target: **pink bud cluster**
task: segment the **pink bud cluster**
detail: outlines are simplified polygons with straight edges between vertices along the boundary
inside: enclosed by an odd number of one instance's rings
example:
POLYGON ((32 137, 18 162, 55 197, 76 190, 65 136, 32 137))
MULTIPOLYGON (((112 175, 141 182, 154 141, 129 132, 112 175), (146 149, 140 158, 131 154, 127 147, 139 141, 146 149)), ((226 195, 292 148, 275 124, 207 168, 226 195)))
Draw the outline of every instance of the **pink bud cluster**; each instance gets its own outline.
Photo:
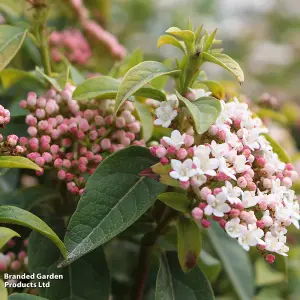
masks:
POLYGON ((61 61, 61 54, 68 58, 68 60, 72 62, 80 65, 84 65, 92 55, 90 47, 88 43, 80 31, 76 29, 72 28, 70 29, 66 29, 61 32, 55 31, 51 33, 49 40, 50 45, 51 49, 51 54, 54 61, 59 62, 61 61))
POLYGON ((289 249, 286 245, 286 239, 287 227, 292 224, 299 229, 299 204, 291 187, 293 182, 298 177, 292 165, 281 161, 264 135, 267 131, 260 119, 254 117, 246 104, 240 103, 236 99, 232 102, 226 103, 222 101, 222 112, 216 121, 207 132, 200 136, 186 134, 182 134, 177 130, 173 131, 170 137, 162 138, 159 145, 151 148, 151 152, 156 156, 169 172, 167 179, 162 177, 162 181, 172 186, 179 186, 183 189, 189 191, 189 195, 193 194, 192 201, 194 207, 191 213, 192 217, 205 228, 209 228, 212 220, 217 221, 230 237, 236 238, 242 247, 247 251, 254 246, 264 253, 266 261, 272 263, 276 257, 271 252, 286 256, 289 249))
MULTIPOLYGON (((135 108, 131 102, 126 102, 119 111, 117 116, 113 115, 114 100, 88 101, 79 102, 72 99, 72 94, 74 90, 74 86, 68 85, 62 92, 58 92, 53 89, 49 90, 46 94, 39 97, 34 93, 29 93, 27 99, 21 101, 20 106, 30 111, 26 118, 26 123, 29 125, 28 130, 29 138, 25 137, 20 138, 20 144, 28 148, 27 157, 33 161, 43 169, 52 168, 56 169, 58 179, 66 182, 68 190, 75 195, 82 194, 88 175, 91 175, 104 158, 111 153, 133 144, 144 146, 145 144, 143 140, 138 140, 140 133, 140 122, 134 117, 133 112, 135 108)), ((43 174, 38 171, 38 175, 43 174)))
MULTIPOLYGON (((28 262, 27 249, 28 244, 28 240, 24 240, 23 244, 24 248, 24 250, 19 251, 16 255, 13 251, 9 251, 5 254, 0 252, 0 273, 8 272, 13 273, 18 273, 22 270, 23 272, 27 271, 28 262)), ((12 239, 8 241, 7 245, 6 245, 9 249, 14 248, 16 242, 12 239)))
POLYGON ((9 110, 5 109, 1 104, 0 106, 0 128, 9 123, 10 121, 10 114, 9 110))

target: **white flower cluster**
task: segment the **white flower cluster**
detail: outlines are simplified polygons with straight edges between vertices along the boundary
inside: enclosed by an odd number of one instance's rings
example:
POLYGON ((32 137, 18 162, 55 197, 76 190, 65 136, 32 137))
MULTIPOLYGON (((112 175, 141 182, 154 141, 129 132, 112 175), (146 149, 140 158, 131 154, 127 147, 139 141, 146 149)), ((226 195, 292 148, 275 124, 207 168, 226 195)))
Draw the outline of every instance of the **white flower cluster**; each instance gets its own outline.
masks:
MULTIPOLYGON (((286 164, 281 161, 264 135, 267 131, 260 119, 253 116, 246 103, 240 103, 235 97, 234 101, 226 103, 221 100, 222 110, 217 120, 201 138, 203 144, 194 146, 194 137, 186 133, 182 134, 177 130, 173 131, 170 137, 163 137, 160 145, 151 149, 152 153, 161 159, 162 165, 170 164, 172 169, 168 175, 173 179, 178 180, 181 187, 193 191, 199 203, 192 211, 193 217, 205 227, 210 227, 210 217, 219 222, 231 238, 237 238, 242 247, 248 251, 250 247, 257 246, 262 251, 286 255, 289 249, 286 245, 286 227, 293 223, 299 229, 299 204, 295 198, 294 191, 290 189, 293 181, 297 176, 291 164, 286 164)), ((274 256, 267 254, 266 260, 272 261, 274 256)))

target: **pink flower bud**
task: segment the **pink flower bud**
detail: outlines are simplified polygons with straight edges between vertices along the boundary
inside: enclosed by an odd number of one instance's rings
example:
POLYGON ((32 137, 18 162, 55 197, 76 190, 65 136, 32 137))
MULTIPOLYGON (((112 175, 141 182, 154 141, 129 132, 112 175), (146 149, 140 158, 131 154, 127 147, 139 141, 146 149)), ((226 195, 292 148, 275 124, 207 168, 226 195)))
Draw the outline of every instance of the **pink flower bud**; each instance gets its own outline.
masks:
POLYGON ((98 154, 94 156, 94 162, 97 164, 99 164, 103 159, 101 155, 98 154))
POLYGON ((261 220, 267 228, 268 227, 269 227, 273 225, 273 219, 269 216, 263 216, 261 220))
POLYGON ((207 200, 207 196, 211 194, 212 193, 211 189, 210 189, 207 187, 203 187, 200 191, 200 195, 203 200, 207 200))
POLYGON ((103 128, 98 129, 98 133, 100 137, 104 137, 105 136, 107 131, 105 127, 101 127, 103 128))
POLYGON ((11 270, 16 271, 18 271, 21 267, 21 265, 19 261, 17 260, 16 260, 12 262, 10 266, 11 270))
POLYGON ((18 255, 18 259, 21 261, 25 260, 24 259, 27 255, 25 251, 20 251, 18 255))
POLYGON ((188 189, 190 185, 190 182, 189 181, 185 181, 185 182, 180 181, 180 188, 184 189, 188 189))
POLYGON ((8 145, 12 147, 16 146, 19 138, 15 135, 10 135, 8 136, 7 137, 7 143, 10 144, 8 145))
POLYGON ((64 170, 60 170, 57 175, 58 175, 58 179, 63 180, 66 178, 66 172, 64 170))
POLYGON ((256 158, 256 162, 259 167, 264 167, 266 163, 266 161, 264 157, 260 156, 259 156, 257 157, 256 158))
POLYGON ((63 167, 68 169, 71 168, 71 161, 69 159, 65 159, 62 161, 62 165, 63 167))
POLYGON ((233 208, 230 212, 230 214, 229 212, 230 217, 235 218, 235 217, 239 217, 240 213, 240 210, 236 209, 233 208))
POLYGON ((193 145, 194 143, 194 137, 190 135, 186 134, 184 139, 184 143, 186 147, 189 147, 193 145))
POLYGON ((27 103, 28 105, 33 107, 34 106, 35 106, 37 101, 37 97, 36 93, 32 92, 29 92, 27 98, 27 103))
POLYGON ((178 149, 176 154, 178 159, 182 160, 185 159, 188 153, 187 152, 184 148, 179 148, 181 149, 178 149))
POLYGON ((161 158, 165 156, 167 152, 166 148, 162 146, 158 146, 156 149, 155 154, 158 158, 161 158))
POLYGON ((270 263, 270 264, 274 263, 275 259, 275 256, 271 254, 267 254, 265 257, 266 262, 270 263))
POLYGON ((194 219, 198 221, 202 219, 203 217, 203 210, 197 207, 195 207, 192 211, 192 213, 191 213, 194 219))
POLYGON ((250 182, 250 184, 249 182, 247 186, 249 190, 250 191, 255 191, 256 189, 257 188, 255 183, 254 182, 250 182))
POLYGON ((120 141, 122 145, 126 147, 130 145, 131 142, 129 138, 125 137, 123 137, 120 141))
POLYGON ((38 157, 35 159, 35 163, 39 166, 41 167, 44 166, 45 162, 44 158, 42 157, 38 157))
POLYGON ((55 159, 54 163, 54 167, 57 168, 61 168, 62 167, 62 163, 63 163, 62 159, 58 158, 56 159, 55 159))
POLYGON ((104 118, 104 120, 106 125, 111 125, 113 123, 114 117, 111 115, 107 116, 104 118))
POLYGON ((66 173, 66 179, 68 182, 73 180, 74 179, 74 175, 71 173, 66 173))
POLYGON ((284 177, 282 181, 282 184, 288 188, 291 188, 292 184, 292 182, 291 178, 287 177, 284 177))
POLYGON ((267 203, 265 201, 261 201, 260 200, 259 205, 260 210, 264 210, 263 211, 267 209, 267 203))
POLYGON ((210 221, 206 220, 208 219, 204 219, 201 221, 201 225, 205 228, 209 228, 211 225, 210 221))
POLYGON ((241 188, 245 188, 247 185, 247 181, 245 177, 241 176, 242 177, 239 177, 237 181, 237 185, 241 188))
POLYGON ((20 103, 20 107, 24 109, 26 109, 28 105, 27 106, 27 101, 25 100, 21 100, 20 103))
POLYGON ((218 126, 213 125, 209 128, 208 133, 208 134, 213 136, 218 134, 218 130, 219 131, 217 127, 218 126))
POLYGON ((139 133, 140 129, 140 123, 136 121, 128 125, 129 130, 134 133, 139 133))
POLYGON ((26 116, 25 120, 26 124, 30 125, 31 126, 35 126, 37 123, 37 119, 32 115, 30 114, 26 116))
POLYGON ((100 145, 103 150, 107 150, 110 149, 111 145, 111 143, 110 139, 106 138, 104 138, 100 143, 100 145))
POLYGON ((48 163, 52 162, 52 155, 48 152, 44 152, 42 155, 42 156, 44 159, 46 163, 48 163))
POLYGON ((265 225, 263 221, 262 220, 258 220, 256 223, 257 227, 263 229, 264 229, 265 225))
POLYGON ((166 165, 170 162, 169 161, 166 157, 164 157, 160 159, 160 161, 162 165, 166 165))
POLYGON ((69 138, 64 138, 62 141, 62 146, 67 148, 71 147, 72 143, 72 140, 69 138))
POLYGON ((46 113, 44 109, 37 109, 35 113, 38 119, 44 119, 46 115, 46 113))
POLYGON ((85 155, 88 160, 93 160, 94 158, 94 153, 90 151, 87 151, 86 155, 85 155))
POLYGON ((176 148, 172 146, 169 146, 167 149, 167 153, 170 155, 175 155, 176 153, 176 148))
POLYGON ((96 116, 95 116, 94 120, 96 125, 99 126, 105 125, 103 124, 105 123, 103 117, 98 115, 96 116))
POLYGON ((219 225, 224 229, 226 225, 226 223, 227 223, 225 219, 221 218, 223 219, 219 220, 219 225))
POLYGON ((121 117, 118 117, 116 120, 116 126, 117 128, 121 128, 125 127, 126 123, 125 119, 121 117))

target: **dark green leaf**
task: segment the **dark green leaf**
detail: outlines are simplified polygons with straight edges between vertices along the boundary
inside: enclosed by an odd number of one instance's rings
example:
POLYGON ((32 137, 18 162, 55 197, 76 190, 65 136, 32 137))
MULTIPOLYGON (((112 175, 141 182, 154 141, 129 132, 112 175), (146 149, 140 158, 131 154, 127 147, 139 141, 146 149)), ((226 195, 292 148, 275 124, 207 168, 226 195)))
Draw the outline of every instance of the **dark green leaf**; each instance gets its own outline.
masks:
POLYGON ((209 280, 210 282, 214 282, 217 278, 220 273, 221 269, 221 265, 220 261, 215 258, 209 254, 209 253, 202 249, 200 255, 200 260, 199 258, 198 264, 205 274, 209 280))
POLYGON ((86 186, 85 191, 80 200, 76 211, 70 221, 65 239, 68 255, 68 259, 66 263, 70 263, 108 241, 127 228, 139 218, 155 201, 158 195, 166 188, 158 182, 147 177, 140 177, 139 173, 156 163, 157 159, 153 157, 148 149, 141 147, 133 146, 117 152, 108 157, 96 170, 89 179, 86 186))
POLYGON ((48 299, 33 295, 22 293, 15 293, 11 295, 10 295, 8 299, 9 300, 48 300, 48 299))
POLYGON ((186 213, 190 211, 189 206, 190 202, 188 198, 185 194, 176 192, 168 192, 158 195, 158 199, 174 209, 181 212, 186 213))
POLYGON ((244 74, 241 68, 237 62, 227 55, 226 55, 222 53, 214 53, 213 55, 203 51, 202 56, 205 61, 211 62, 221 66, 222 67, 230 72, 237 77, 237 78, 241 84, 244 82, 244 74))
POLYGON ((135 96, 139 96, 147 98, 149 98, 161 101, 165 101, 166 99, 166 97, 165 93, 157 89, 150 87, 140 88, 137 92, 134 93, 135 96))
POLYGON ((12 26, 8 25, 1 25, 0 28, 0 71, 2 71, 14 57, 20 48, 25 38, 27 31, 26 29, 12 26))
POLYGON ((179 262, 183 271, 186 272, 190 272, 197 264, 200 256, 200 252, 202 247, 202 239, 200 230, 197 224, 191 219, 183 217, 179 217, 177 224, 177 236, 178 256, 179 262))
POLYGON ((24 157, 16 156, 0 156, 0 168, 22 168, 31 169, 39 171, 41 171, 41 168, 30 160, 24 157))
POLYGON ((31 213, 25 210, 23 210, 17 207, 9 206, 0 206, 0 223, 4 223, 13 224, 24 226, 39 232, 44 235, 48 238, 53 241, 60 250, 64 257, 66 256, 66 250, 64 245, 62 241, 58 237, 54 231, 43 221, 39 218, 31 213))
POLYGON ((153 118, 148 108, 145 104, 138 101, 135 102, 135 107, 140 121, 142 125, 142 130, 143 138, 145 141, 146 142, 152 137, 153 127, 153 118))
POLYGON ((109 272, 104 254, 101 247, 98 248, 84 257, 78 260, 65 268, 57 268, 57 265, 60 259, 60 252, 52 243, 43 236, 35 232, 30 235, 28 251, 29 259, 29 269, 30 273, 49 275, 53 274, 58 275, 62 275, 64 279, 45 280, 50 282, 50 287, 42 288, 38 289, 40 295, 50 300, 108 300, 110 291, 110 279, 109 272))
POLYGON ((155 78, 165 75, 169 75, 179 73, 181 70, 171 70, 161 63, 154 61, 146 61, 139 64, 128 71, 125 75, 119 89, 116 99, 116 104, 115 111, 117 112, 123 103, 132 95, 145 85, 155 78))
POLYGON ((243 248, 239 245, 235 239, 229 237, 220 227, 217 223, 213 222, 211 228, 207 231, 210 240, 215 250, 219 256, 222 262, 224 269, 228 276, 237 294, 241 300, 246 300, 253 299, 254 295, 254 279, 253 272, 251 264, 249 257, 243 248))

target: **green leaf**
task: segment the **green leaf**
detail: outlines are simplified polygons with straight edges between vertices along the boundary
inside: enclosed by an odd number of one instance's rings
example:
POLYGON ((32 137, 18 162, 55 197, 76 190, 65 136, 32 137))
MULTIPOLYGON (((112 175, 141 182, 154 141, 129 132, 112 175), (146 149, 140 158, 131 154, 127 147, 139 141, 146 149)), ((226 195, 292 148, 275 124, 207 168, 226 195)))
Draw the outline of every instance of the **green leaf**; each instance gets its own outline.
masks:
POLYGON ((101 76, 97 77, 94 77, 86 80, 80 84, 78 85, 73 94, 73 99, 79 100, 83 100, 96 98, 101 99, 111 99, 115 98, 116 95, 120 84, 119 80, 113 78, 108 76, 101 76))
POLYGON ((195 35, 193 31, 189 30, 182 30, 176 27, 171 27, 165 32, 181 40, 185 43, 187 50, 191 53, 195 52, 194 51, 194 47, 195 35))
POLYGON ((22 293, 15 293, 11 295, 10 295, 8 299, 9 300, 48 300, 48 299, 33 295, 22 293))
POLYGON ((205 43, 203 50, 205 52, 209 50, 212 45, 214 41, 215 36, 217 32, 217 29, 215 29, 212 34, 208 37, 205 43))
POLYGON ((55 78, 58 84, 61 88, 62 89, 64 89, 67 83, 68 83, 70 72, 70 68, 67 64, 65 67, 65 70, 55 78))
POLYGON ((220 261, 215 258, 209 254, 209 253, 202 249, 200 255, 200 260, 199 258, 198 264, 205 274, 211 283, 215 281, 220 273, 221 271, 221 265, 220 261))
POLYGON ((146 97, 144 98, 149 98, 161 101, 165 101, 166 100, 166 96, 165 93, 158 89, 157 89, 150 87, 140 88, 137 92, 134 93, 135 96, 146 97))
POLYGON ((1 71, 6 67, 16 54, 20 48, 25 38, 27 31, 26 29, 12 26, 8 25, 1 25, 0 28, 0 71, 1 71))
POLYGON ((0 279, 0 299, 2 300, 6 300, 8 299, 8 295, 7 290, 5 287, 4 283, 2 279, 0 279))
POLYGON ((180 70, 171 70, 163 64, 159 62, 153 61, 146 61, 139 64, 128 71, 125 75, 119 89, 116 99, 116 104, 115 111, 117 112, 123 103, 132 95, 145 85, 155 78, 159 77, 159 76, 176 74, 180 72, 180 70))
POLYGON ((216 53, 213 55, 203 51, 202 56, 205 61, 206 61, 214 63, 222 67, 230 72, 237 77, 237 78, 241 84, 244 82, 244 74, 241 68, 237 62, 227 55, 222 53, 216 53))
POLYGON ((181 212, 186 213, 190 211, 189 206, 190 202, 188 198, 185 194, 176 192, 168 192, 158 195, 158 199, 163 202, 167 205, 176 210, 181 212))
POLYGON ((285 163, 289 163, 291 162, 290 158, 285 150, 268 134, 263 134, 267 141, 269 142, 273 149, 273 152, 277 154, 279 159, 283 162, 285 163))
POLYGON ((197 264, 202 246, 202 238, 200 230, 196 223, 191 219, 183 217, 179 217, 177 224, 177 234, 178 258, 182 269, 185 273, 191 271, 197 264))
POLYGON ((38 67, 36 67, 36 71, 49 83, 57 90, 60 91, 62 91, 62 89, 57 80, 56 79, 51 77, 47 75, 38 67))
POLYGON ((267 118, 279 123, 283 125, 288 125, 288 120, 284 114, 270 109, 265 108, 261 108, 255 113, 261 118, 267 118))
POLYGON ((221 111, 221 106, 220 101, 212 97, 203 97, 193 103, 181 95, 176 91, 177 98, 185 104, 190 113, 193 120, 195 129, 198 134, 201 134, 208 130, 212 124, 216 121, 221 111))
POLYGON ((136 101, 135 104, 135 108, 138 115, 140 121, 142 125, 142 130, 143 138, 145 141, 146 142, 152 137, 153 127, 153 118, 148 108, 145 104, 138 101, 136 101))
POLYGON ((4 227, 0 227, 0 251, 2 248, 11 238, 16 237, 20 237, 20 235, 16 232, 13 230, 9 228, 4 227))
POLYGON ((70 70, 70 74, 71 80, 76 84, 74 85, 78 85, 84 82, 85 80, 84 76, 81 73, 78 69, 73 66, 74 65, 69 64, 70 70))
POLYGON ((166 44, 172 45, 178 48, 184 53, 185 53, 185 48, 183 44, 174 37, 169 35, 163 35, 162 37, 161 35, 157 42, 157 47, 159 48, 164 45, 168 45, 166 44))
POLYGON ((0 156, 0 168, 21 168, 30 169, 34 170, 41 171, 41 168, 30 160, 24 157, 16 156, 0 156))
POLYGON ((0 206, 0 223, 6 223, 19 225, 27 227, 33 230, 35 230, 44 235, 52 241, 60 250, 64 257, 66 256, 66 251, 65 247, 63 243, 56 234, 46 223, 36 216, 29 212, 20 208, 11 206, 0 206))
POLYGON ((215 298, 210 284, 205 275, 197 265, 191 272, 187 274, 183 273, 178 263, 177 254, 174 252, 167 252, 166 257, 162 253, 162 257, 160 261, 160 269, 157 276, 156 287, 155 300, 180 300, 184 299, 191 300, 214 300, 215 298))
POLYGON ((88 180, 84 193, 79 201, 78 206, 69 223, 68 229, 65 238, 65 244, 67 248, 68 256, 68 260, 63 265, 68 264, 96 248, 105 243, 127 228, 137 220, 147 209, 153 205, 158 196, 165 188, 163 185, 156 181, 147 177, 140 177, 139 173, 156 163, 157 159, 153 157, 148 149, 142 147, 132 146, 114 153, 104 160, 88 180))
POLYGON ((40 84, 41 85, 43 84, 41 80, 36 76, 30 72, 14 69, 3 69, 0 74, 2 85, 4 89, 8 89, 9 88, 18 82, 24 79, 28 79, 33 80, 40 84))
POLYGON ((100 247, 65 268, 56 268, 60 259, 60 252, 52 243, 43 236, 33 231, 29 239, 28 254, 30 258, 28 267, 31 274, 36 274, 40 273, 44 275, 49 275, 53 274, 58 275, 62 275, 64 279, 45 280, 50 282, 50 287, 39 288, 38 290, 40 295, 50 300, 62 300, 68 299, 73 300, 77 299, 84 300, 108 300, 110 291, 110 276, 105 257, 102 248, 100 247))
POLYGON ((220 227, 216 222, 212 222, 211 227, 207 230, 209 238, 216 252, 219 256, 222 262, 224 269, 228 276, 237 294, 241 300, 246 300, 253 299, 254 295, 254 279, 252 267, 247 252, 239 245, 235 239, 229 237, 220 227))
POLYGON ((223 87, 220 83, 219 83, 215 81, 203 80, 198 83, 206 85, 210 90, 211 91, 213 96, 219 99, 224 99, 225 95, 225 91, 223 87))

